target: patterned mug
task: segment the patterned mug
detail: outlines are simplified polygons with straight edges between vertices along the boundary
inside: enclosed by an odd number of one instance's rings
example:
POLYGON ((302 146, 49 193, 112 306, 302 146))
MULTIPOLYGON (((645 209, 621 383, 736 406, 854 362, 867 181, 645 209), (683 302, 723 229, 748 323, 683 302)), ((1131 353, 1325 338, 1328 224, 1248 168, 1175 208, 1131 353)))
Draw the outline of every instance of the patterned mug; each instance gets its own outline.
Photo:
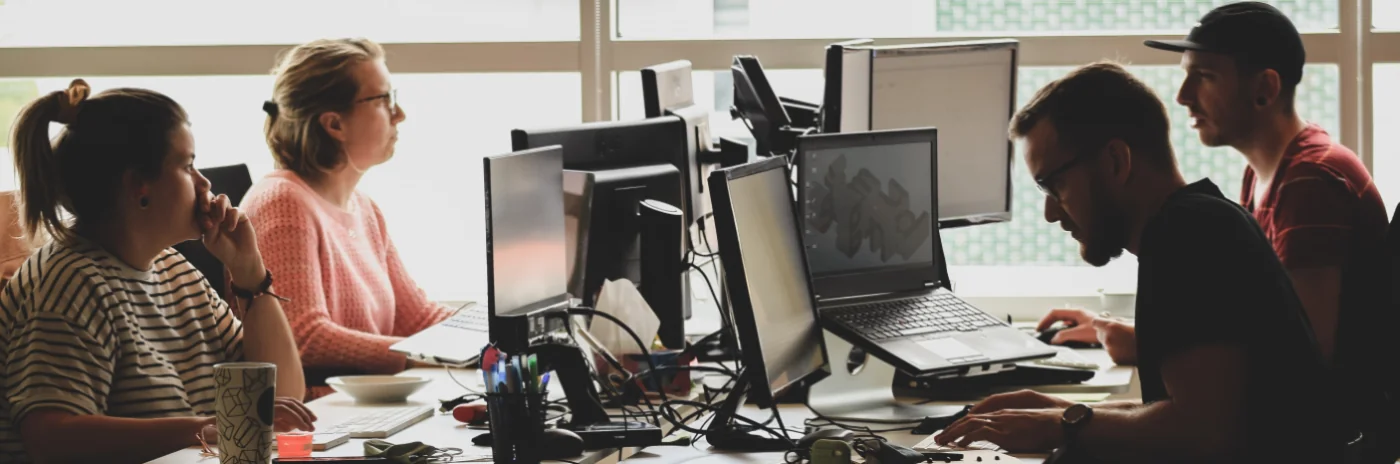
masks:
POLYGON ((220 464, 266 464, 271 462, 273 433, 273 410, 275 395, 276 365, 268 363, 221 363, 215 365, 216 395, 215 408, 219 434, 220 464))

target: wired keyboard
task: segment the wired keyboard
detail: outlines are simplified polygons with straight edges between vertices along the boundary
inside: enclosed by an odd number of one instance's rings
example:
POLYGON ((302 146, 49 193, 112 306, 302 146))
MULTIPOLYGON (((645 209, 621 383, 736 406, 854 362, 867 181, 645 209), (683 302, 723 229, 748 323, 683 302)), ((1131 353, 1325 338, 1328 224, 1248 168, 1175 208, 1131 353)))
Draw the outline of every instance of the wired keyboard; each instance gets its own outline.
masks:
POLYGON ((986 327, 1006 325, 1006 321, 1001 321, 970 305, 951 294, 932 294, 924 297, 838 308, 833 311, 836 319, 873 340, 880 340, 957 331, 970 332, 986 327))
POLYGON ((352 438, 386 438, 410 426, 427 419, 435 414, 434 408, 426 406, 411 406, 397 408, 383 409, 364 414, 358 415, 323 430, 318 428, 317 433, 347 433, 352 438))

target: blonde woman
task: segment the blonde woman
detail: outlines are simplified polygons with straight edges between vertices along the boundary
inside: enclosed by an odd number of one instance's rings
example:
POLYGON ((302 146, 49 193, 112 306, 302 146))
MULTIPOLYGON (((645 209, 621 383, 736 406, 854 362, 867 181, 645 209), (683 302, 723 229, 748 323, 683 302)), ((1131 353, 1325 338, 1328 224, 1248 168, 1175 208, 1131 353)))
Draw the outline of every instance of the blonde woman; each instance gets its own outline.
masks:
MULTIPOLYGON (((406 368, 406 357, 389 351, 390 345, 450 316, 449 309, 430 301, 405 270, 376 203, 355 188, 368 169, 392 159, 398 126, 407 117, 397 101, 381 46, 365 39, 318 40, 289 50, 280 60, 272 99, 264 104, 266 139, 278 169, 256 183, 242 203, 257 230, 270 269, 279 277, 279 290, 292 300, 285 308, 310 379, 347 374, 392 374, 406 368)), ((316 387, 308 398, 327 393, 325 387, 316 387)))

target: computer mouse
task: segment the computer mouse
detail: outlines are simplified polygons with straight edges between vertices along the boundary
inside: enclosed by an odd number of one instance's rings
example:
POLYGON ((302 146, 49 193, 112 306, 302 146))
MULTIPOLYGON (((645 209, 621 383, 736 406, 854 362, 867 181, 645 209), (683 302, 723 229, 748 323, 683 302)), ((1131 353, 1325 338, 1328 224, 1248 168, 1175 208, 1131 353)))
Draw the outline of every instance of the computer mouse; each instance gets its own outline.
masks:
POLYGON ((540 458, 550 460, 559 460, 576 457, 582 455, 584 451, 582 438, 573 431, 557 428, 545 429, 541 444, 543 452, 540 458))
MULTIPOLYGON (((1037 334, 1037 338, 1044 343, 1048 345, 1052 345, 1051 341, 1057 333, 1070 327, 1057 322, 1053 325, 1045 330, 1037 334)), ((1058 345, 1074 349, 1097 348, 1102 346, 1095 343, 1089 343, 1078 341, 1069 341, 1058 345)))
POLYGON ((854 433, 849 430, 837 428, 826 428, 817 430, 807 434, 797 441, 797 448, 803 450, 810 449, 815 442, 822 439, 831 439, 852 442, 854 439, 854 433))

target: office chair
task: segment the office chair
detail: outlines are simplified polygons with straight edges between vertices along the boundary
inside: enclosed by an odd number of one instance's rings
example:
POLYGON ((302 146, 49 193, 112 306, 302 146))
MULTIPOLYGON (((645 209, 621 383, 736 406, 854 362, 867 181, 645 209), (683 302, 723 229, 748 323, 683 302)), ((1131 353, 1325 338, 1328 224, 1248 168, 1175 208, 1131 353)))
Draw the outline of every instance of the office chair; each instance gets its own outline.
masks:
MULTIPOLYGON (((228 196, 232 206, 238 206, 252 185, 251 175, 245 163, 233 165, 200 169, 201 174, 211 181, 211 193, 215 195, 223 194, 228 196)), ((200 240, 190 240, 174 246, 195 268, 199 270, 221 298, 227 300, 225 284, 225 266, 205 248, 200 240)))

